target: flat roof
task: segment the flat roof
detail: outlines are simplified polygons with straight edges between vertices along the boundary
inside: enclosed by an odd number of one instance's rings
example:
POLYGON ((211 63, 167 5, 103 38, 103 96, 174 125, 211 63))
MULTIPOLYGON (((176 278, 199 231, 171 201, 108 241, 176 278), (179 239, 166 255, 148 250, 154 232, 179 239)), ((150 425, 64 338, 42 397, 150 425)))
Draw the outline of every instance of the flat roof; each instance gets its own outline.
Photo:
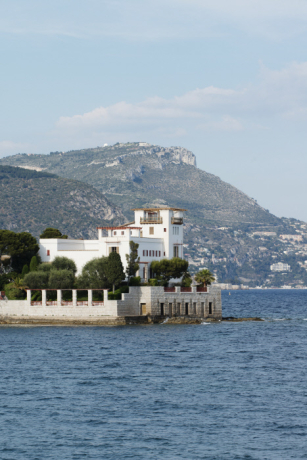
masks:
POLYGON ((185 209, 172 207, 155 207, 153 208, 135 208, 130 210, 135 211, 141 210, 146 211, 154 211, 165 210, 180 211, 184 212, 188 210, 185 209))
POLYGON ((123 226, 119 226, 117 227, 96 227, 97 229, 108 230, 117 230, 134 229, 140 229, 141 231, 142 227, 133 227, 123 226))

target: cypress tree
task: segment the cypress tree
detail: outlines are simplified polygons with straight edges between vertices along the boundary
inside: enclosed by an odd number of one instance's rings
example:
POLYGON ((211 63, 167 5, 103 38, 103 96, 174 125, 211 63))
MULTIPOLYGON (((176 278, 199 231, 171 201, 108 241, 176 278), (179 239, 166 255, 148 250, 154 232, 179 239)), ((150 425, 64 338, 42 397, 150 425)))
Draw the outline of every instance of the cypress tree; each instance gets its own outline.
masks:
POLYGON ((30 272, 37 271, 38 264, 37 257, 35 256, 33 256, 30 263, 30 272))
POLYGON ((113 252, 109 255, 108 259, 108 263, 106 264, 105 271, 106 278, 113 287, 113 293, 115 290, 115 286, 120 284, 123 279, 124 281, 125 277, 121 260, 120 255, 114 252, 113 252))
POLYGON ((28 265, 25 264, 23 267, 21 276, 22 276, 23 279, 25 275, 29 273, 29 270, 28 265))

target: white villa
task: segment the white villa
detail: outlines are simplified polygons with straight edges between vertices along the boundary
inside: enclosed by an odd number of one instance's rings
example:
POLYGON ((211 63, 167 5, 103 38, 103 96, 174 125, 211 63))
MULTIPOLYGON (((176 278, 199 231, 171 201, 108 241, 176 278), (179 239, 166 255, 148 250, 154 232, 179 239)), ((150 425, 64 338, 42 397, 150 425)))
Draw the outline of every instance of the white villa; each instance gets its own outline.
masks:
POLYGON ((160 260, 164 258, 170 259, 174 257, 178 257, 183 258, 183 213, 186 209, 163 207, 159 208, 141 208, 133 209, 135 216, 135 221, 118 227, 98 227, 98 240, 58 239, 40 239, 40 255, 43 262, 52 262, 56 256, 65 256, 75 261, 77 268, 77 274, 80 274, 84 265, 89 261, 97 257, 107 256, 112 252, 117 252, 120 256, 125 270, 127 265, 126 254, 130 254, 130 241, 132 240, 139 244, 138 253, 140 260, 140 268, 138 276, 141 276, 142 281, 147 281, 150 277, 150 265, 153 260, 160 260))

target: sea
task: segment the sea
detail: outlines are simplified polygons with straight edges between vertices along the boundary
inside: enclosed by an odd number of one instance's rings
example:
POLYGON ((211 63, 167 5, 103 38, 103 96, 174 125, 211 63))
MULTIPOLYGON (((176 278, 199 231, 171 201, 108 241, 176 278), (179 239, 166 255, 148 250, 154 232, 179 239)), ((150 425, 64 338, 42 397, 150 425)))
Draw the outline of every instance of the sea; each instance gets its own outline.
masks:
POLYGON ((283 460, 307 458, 307 290, 251 290, 247 291, 222 291, 223 316, 248 317, 261 317, 265 321, 232 323, 223 322, 194 325, 159 325, 112 327, 24 327, 0 326, 0 460, 137 459, 283 460))

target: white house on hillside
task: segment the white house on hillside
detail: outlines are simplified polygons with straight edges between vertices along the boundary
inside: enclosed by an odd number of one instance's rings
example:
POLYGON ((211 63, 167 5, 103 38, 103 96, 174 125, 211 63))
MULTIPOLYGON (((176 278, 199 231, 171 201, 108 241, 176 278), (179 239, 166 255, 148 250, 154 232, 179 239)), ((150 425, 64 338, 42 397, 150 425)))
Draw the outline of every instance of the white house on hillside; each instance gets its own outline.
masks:
POLYGON ((150 276, 150 265, 153 260, 160 260, 164 258, 170 259, 174 257, 178 257, 183 258, 183 213, 186 209, 172 208, 163 207, 165 208, 142 208, 134 209, 135 221, 118 227, 98 227, 98 240, 60 239, 40 239, 40 255, 43 262, 52 262, 56 256, 64 256, 74 260, 77 266, 77 274, 81 273, 83 267, 88 261, 98 257, 107 256, 112 252, 117 252, 120 256, 125 270, 127 265, 126 256, 130 251, 130 241, 132 240, 139 245, 138 254, 140 258, 140 265, 139 276, 146 282, 150 276))

